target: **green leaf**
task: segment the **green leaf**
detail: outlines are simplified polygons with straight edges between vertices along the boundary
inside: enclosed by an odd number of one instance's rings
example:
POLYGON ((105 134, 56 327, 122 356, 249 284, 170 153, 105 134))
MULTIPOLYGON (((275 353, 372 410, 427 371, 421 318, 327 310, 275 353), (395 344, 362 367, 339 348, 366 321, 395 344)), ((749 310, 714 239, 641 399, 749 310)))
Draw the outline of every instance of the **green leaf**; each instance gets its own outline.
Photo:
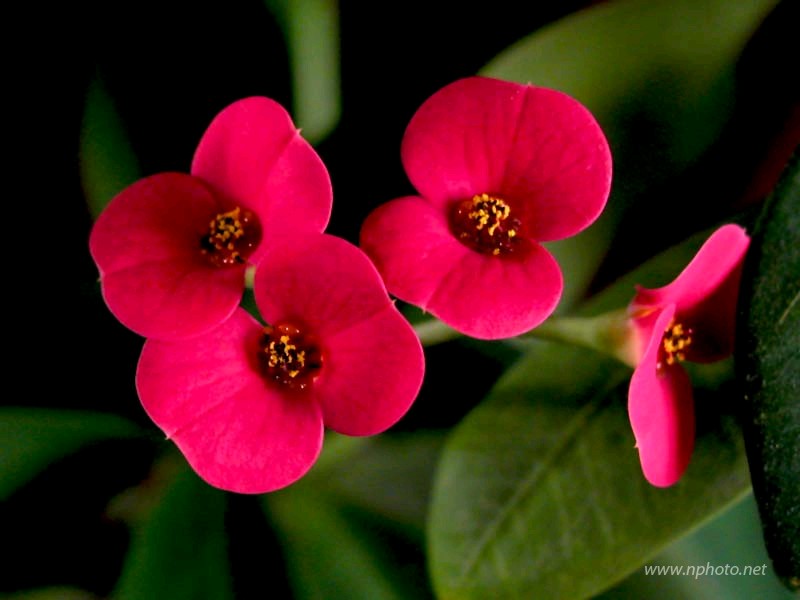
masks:
POLYGON ((80 169, 82 186, 92 216, 96 218, 112 198, 123 189, 140 178, 138 162, 130 143, 121 118, 117 112, 112 99, 99 78, 93 78, 87 91, 80 137, 80 169))
POLYGON ((140 430, 133 424, 119 417, 109 414, 48 409, 5 407, 0 409, 0 500, 7 498, 15 490, 29 481, 51 463, 92 443, 118 438, 130 438, 141 434, 140 430))
POLYGON ((303 136, 312 143, 317 143, 329 134, 338 123, 341 112, 341 88, 339 62, 339 9, 337 0, 266 0, 267 5, 281 24, 288 48, 293 88, 293 115, 295 122, 303 131, 303 136))
POLYGON ((131 544, 120 579, 112 596, 113 600, 150 600, 156 598, 168 598, 172 600, 224 600, 233 597, 230 578, 224 517, 226 504, 224 492, 211 487, 186 468, 165 489, 163 497, 146 520, 134 529, 131 544))
POLYGON ((730 408, 730 391, 718 383, 708 389, 694 386, 698 407, 698 439, 691 465, 680 482, 668 490, 651 487, 642 475, 626 411, 627 369, 588 350, 541 344, 502 377, 488 399, 465 419, 448 440, 436 475, 429 523, 430 563, 435 588, 440 598, 585 598, 600 592, 629 574, 673 540, 749 490, 749 484, 743 447, 735 421, 724 409, 730 408))
POLYGON ((730 117, 735 99, 733 77, 736 60, 748 39, 777 0, 757 0, 733 3, 726 0, 623 0, 601 4, 564 19, 537 32, 503 52, 481 71, 485 75, 558 89, 578 99, 592 111, 608 137, 614 159, 614 184, 610 201, 602 217, 583 234, 548 245, 560 263, 566 278, 561 311, 582 297, 610 245, 615 228, 627 206, 669 183, 676 175, 695 161, 716 139, 730 117))
POLYGON ((578 313, 584 315, 598 315, 613 310, 625 307, 632 301, 637 285, 652 288, 660 287, 674 280, 677 276, 688 264, 714 230, 708 230, 693 235, 685 240, 649 259, 641 265, 618 279, 605 289, 593 296, 579 308, 578 313))
POLYGON ((748 494, 746 498, 691 534, 677 541, 617 587, 599 596, 596 600, 639 600, 643 598, 690 598, 694 600, 753 600, 789 600, 793 597, 775 578, 769 567, 769 560, 762 540, 761 527, 753 495, 748 494), (665 568, 662 572, 648 573, 645 569, 650 567, 665 568), (682 576, 673 572, 675 568, 685 570, 682 576))
POLYGON ((344 593, 349 600, 399 600, 415 596, 405 589, 392 564, 366 532, 358 530, 333 504, 315 495, 311 486, 290 488, 264 497, 265 506, 284 548, 289 579, 296 597, 311 600, 340 599, 344 593))
POLYGON ((95 600, 98 598, 89 592, 73 588, 61 587, 51 587, 47 588, 28 590, 8 595, 0 595, 0 600, 95 600))
POLYGON ((800 155, 795 155, 775 192, 769 199, 758 223, 746 261, 741 293, 741 306, 736 354, 737 364, 740 368, 740 381, 745 393, 745 435, 755 494, 761 511, 766 542, 776 572, 792 589, 800 589, 800 352, 800 185, 800 155))

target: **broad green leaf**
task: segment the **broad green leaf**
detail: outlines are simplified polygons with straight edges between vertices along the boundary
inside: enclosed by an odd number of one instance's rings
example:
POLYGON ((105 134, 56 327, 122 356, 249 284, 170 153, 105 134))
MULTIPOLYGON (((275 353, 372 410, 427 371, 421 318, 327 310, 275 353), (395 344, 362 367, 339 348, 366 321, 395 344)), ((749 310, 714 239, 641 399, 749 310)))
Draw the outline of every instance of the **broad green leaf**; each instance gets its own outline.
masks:
POLYGON ((303 131, 303 136, 312 143, 318 143, 331 132, 339 121, 341 110, 341 88, 339 62, 339 8, 337 0, 266 0, 267 6, 272 10, 282 27, 288 48, 293 88, 293 115, 295 122, 303 131))
MULTIPOLYGON (((778 0, 753 0, 745 2, 722 0, 620 0, 601 4, 568 17, 537 32, 503 52, 481 71, 485 75, 558 89, 578 99, 593 112, 608 137, 614 159, 614 185, 607 209, 598 222, 581 235, 548 245, 558 259, 566 278, 561 311, 581 298, 610 245, 615 227, 626 207, 667 184, 688 165, 692 164, 716 139, 730 117, 735 99, 733 81, 735 62, 749 37, 778 0)), ((691 190, 681 190, 682 195, 691 194, 691 190)))
POLYGON ((155 598, 174 600, 224 600, 233 597, 230 578, 224 517, 226 504, 224 492, 211 487, 186 468, 167 487, 161 500, 143 522, 135 526, 130 547, 120 579, 112 596, 113 600, 151 600, 155 598))
POLYGON ((390 555, 381 556, 381 549, 365 532, 358 529, 331 503, 316 495, 312 487, 299 485, 264 497, 265 506, 282 544, 290 582, 297 598, 316 600, 346 598, 354 600, 400 600, 410 597, 399 578, 390 560, 390 555))
POLYGON ((668 490, 651 487, 642 476, 626 411, 627 369, 588 350, 543 344, 526 356, 500 380, 488 399, 464 420, 446 443, 435 481, 429 524, 430 563, 434 586, 440 598, 585 598, 601 592, 633 571, 672 541, 748 491, 749 483, 743 447, 734 419, 729 415, 731 390, 722 386, 717 389, 694 386, 698 407, 698 439, 691 465, 679 483, 668 490))
POLYGON ((638 285, 650 288, 656 288, 667 284, 673 280, 688 264, 713 231, 707 230, 696 234, 651 258, 638 267, 618 279, 605 289, 593 296, 581 306, 578 312, 585 315, 596 315, 627 306, 632 300, 638 285))
POLYGON ((130 143, 121 118, 117 112, 112 99, 99 78, 95 77, 90 83, 86 96, 80 138, 80 169, 82 186, 92 216, 96 218, 114 196, 140 177, 138 162, 130 143))
POLYGON ((796 155, 787 169, 778 187, 767 203, 757 226, 747 258, 742 282, 739 339, 736 355, 746 399, 744 419, 748 455, 756 498, 759 502, 767 545, 776 572, 794 589, 800 589, 800 155, 796 155))
POLYGON ((793 597, 774 577, 762 538, 761 527, 753 495, 748 494, 746 498, 691 534, 677 541, 617 587, 599 596, 597 600, 638 600, 642 598, 691 598, 695 600, 753 600, 789 600, 793 597), (676 573, 675 569, 683 569, 683 574, 676 573), (664 569, 647 572, 649 568, 664 569))
POLYGON ((109 414, 48 409, 5 407, 0 409, 0 500, 5 499, 15 490, 32 479, 51 463, 92 443, 119 438, 130 438, 141 434, 140 430, 133 424, 119 417, 109 414))

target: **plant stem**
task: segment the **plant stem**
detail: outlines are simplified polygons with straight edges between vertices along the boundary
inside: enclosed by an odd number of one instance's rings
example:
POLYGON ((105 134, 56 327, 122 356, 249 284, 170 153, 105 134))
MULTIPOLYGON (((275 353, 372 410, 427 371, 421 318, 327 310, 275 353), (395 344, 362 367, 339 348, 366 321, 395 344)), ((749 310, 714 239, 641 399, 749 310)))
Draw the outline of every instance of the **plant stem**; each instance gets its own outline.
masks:
MULTIPOLYGON (((619 311, 614 311, 594 317, 552 317, 534 329, 517 337, 518 340, 539 339, 564 343, 587 348, 612 356, 630 366, 635 366, 635 360, 630 329, 628 323, 627 313, 624 309, 619 311)), ((414 328, 423 346, 428 347, 459 338, 461 334, 437 319, 432 319, 416 324, 414 328)))
POLYGON ((434 317, 415 325, 414 328, 423 346, 428 347, 458 338, 462 335, 434 317))

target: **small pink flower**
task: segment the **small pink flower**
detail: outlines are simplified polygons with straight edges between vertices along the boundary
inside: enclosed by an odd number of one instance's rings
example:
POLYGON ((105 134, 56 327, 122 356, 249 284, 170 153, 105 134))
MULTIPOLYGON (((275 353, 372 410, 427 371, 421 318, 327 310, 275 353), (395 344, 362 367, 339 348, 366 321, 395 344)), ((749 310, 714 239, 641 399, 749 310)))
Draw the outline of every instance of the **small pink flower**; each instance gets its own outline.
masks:
POLYGON ((420 107, 405 132, 401 155, 406 172, 420 195, 396 199, 376 209, 364 223, 360 244, 374 260, 392 295, 427 310, 462 333, 479 338, 494 339, 520 334, 540 324, 556 307, 564 284, 558 264, 539 242, 566 238, 589 226, 602 211, 611 187, 611 156, 605 137, 591 114, 578 102, 559 91, 474 76, 454 82, 437 92, 420 107))
POLYGON ((705 243, 691 262, 675 280, 667 286, 653 290, 640 288, 630 306, 638 356, 637 365, 630 384, 628 409, 644 475, 652 485, 665 487, 676 483, 687 467, 694 447, 695 421, 692 388, 687 374, 680 363, 685 360, 702 363, 718 361, 730 355, 733 350, 736 304, 743 260, 750 241, 743 229, 735 225, 726 225, 717 230, 705 243))
POLYGON ((391 301, 376 269, 361 250, 342 240, 325 234, 290 238, 269 247, 270 259, 257 268, 254 289, 259 310, 270 326, 265 327, 241 308, 214 330, 194 338, 174 341, 147 340, 137 370, 137 389, 144 408, 157 425, 176 443, 196 472, 213 486, 242 493, 261 493, 284 487, 298 479, 313 465, 321 449, 324 425, 344 434, 360 436, 382 432, 405 414, 419 391, 424 370, 424 359, 419 339, 391 301))
POLYGON ((303 139, 285 109, 269 98, 253 97, 235 102, 217 115, 201 139, 193 160, 191 174, 163 173, 142 179, 117 195, 96 221, 90 240, 90 251, 100 271, 103 295, 112 313, 126 326, 145 337, 176 339, 207 332, 232 314, 241 300, 247 266, 260 263, 269 239, 290 232, 323 232, 330 216, 332 200, 331 184, 326 168, 310 145, 303 139))

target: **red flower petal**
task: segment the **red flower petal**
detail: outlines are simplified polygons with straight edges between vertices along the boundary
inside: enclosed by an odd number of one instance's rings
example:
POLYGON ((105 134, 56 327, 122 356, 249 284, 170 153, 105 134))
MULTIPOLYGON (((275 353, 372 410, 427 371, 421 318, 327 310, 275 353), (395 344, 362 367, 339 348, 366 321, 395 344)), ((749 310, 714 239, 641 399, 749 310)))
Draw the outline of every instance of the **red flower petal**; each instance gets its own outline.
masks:
POLYGON ((447 324, 467 335, 483 339, 497 339, 515 336, 530 330, 545 320, 556 309, 563 287, 563 279, 557 261, 541 246, 532 242, 524 251, 524 256, 516 256, 512 259, 500 259, 475 252, 467 252, 462 258, 439 283, 435 292, 428 302, 428 310, 447 324))
POLYGON ((140 180, 116 196, 96 222, 90 237, 90 251, 100 271, 103 295, 111 311, 123 324, 142 336, 163 339, 176 339, 206 332, 227 318, 240 302, 244 283, 244 267, 214 268, 205 261, 200 252, 200 240, 208 231, 208 221, 222 208, 202 182, 188 175, 176 173, 165 173, 140 180))
POLYGON ((499 196, 511 204, 513 216, 522 219, 526 236, 541 241, 560 239, 576 233, 594 221, 605 206, 611 183, 611 157, 607 142, 598 124, 586 108, 566 94, 548 89, 473 76, 455 82, 438 91, 421 106, 407 127, 402 146, 403 163, 410 179, 422 196, 438 205, 471 198, 476 194, 487 193, 499 196))
POLYGON ((676 320, 686 323, 694 329, 693 341, 687 352, 687 359, 699 362, 712 362, 729 356, 733 349, 736 307, 743 260, 749 245, 749 238, 743 229, 736 225, 726 225, 715 231, 703 245, 693 259, 675 280, 666 286, 656 289, 639 288, 632 304, 633 311, 676 304, 676 320))
POLYGON ((323 433, 322 419, 318 405, 308 397, 296 394, 284 394, 263 380, 255 362, 261 325, 240 308, 222 325, 205 335, 188 340, 173 342, 147 340, 137 369, 137 389, 144 408, 153 420, 178 446, 197 473, 210 484, 220 488, 241 493, 261 493, 281 488, 299 479, 312 465, 320 452, 323 433))
POLYGON ((637 446, 644 475, 651 484, 661 487, 671 486, 679 480, 688 465, 694 447, 695 427, 694 406, 691 384, 685 370, 678 364, 659 364, 659 356, 664 331, 674 316, 674 305, 670 305, 663 310, 656 320, 653 331, 645 352, 632 377, 629 389, 628 411, 637 446))
POLYGON ((325 361, 319 377, 313 384, 314 395, 322 407, 325 425, 341 433, 352 435, 372 435, 386 430, 406 413, 419 392, 424 372, 424 357, 420 343, 414 331, 393 305, 387 305, 384 310, 365 320, 324 339, 325 361))
POLYGON ((426 309, 441 280, 470 250, 458 241, 450 231, 446 216, 443 211, 418 197, 405 197, 385 203, 370 214, 362 226, 360 241, 361 247, 374 261, 390 292, 402 300, 426 309))
POLYGON ((384 311, 391 303, 379 274, 368 258, 360 249, 337 237, 322 234, 281 238, 268 248, 269 260, 264 262, 256 272, 254 287, 257 305, 267 323, 290 322, 299 327, 303 326, 323 341, 334 334, 360 323, 384 311))
MULTIPOLYGON (((332 204, 331 184, 326 168, 312 147, 303 139, 285 109, 269 98, 252 97, 234 102, 216 116, 201 139, 192 162, 192 174, 210 183, 214 190, 232 204, 248 208, 258 215, 265 239, 288 232, 322 232, 328 223, 332 204)), ((262 251, 251 257, 251 262, 257 263, 262 251)))

